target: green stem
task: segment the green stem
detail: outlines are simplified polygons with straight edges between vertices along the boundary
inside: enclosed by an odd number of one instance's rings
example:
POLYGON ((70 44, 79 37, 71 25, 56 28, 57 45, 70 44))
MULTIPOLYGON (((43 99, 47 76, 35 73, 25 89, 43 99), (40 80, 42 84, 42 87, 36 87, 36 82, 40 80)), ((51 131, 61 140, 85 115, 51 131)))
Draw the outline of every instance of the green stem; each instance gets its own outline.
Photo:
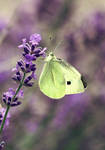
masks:
POLYGON ((0 134, 1 134, 5 123, 8 112, 9 112, 10 106, 8 105, 3 119, 0 130, 0 134))
MULTIPOLYGON (((10 108, 10 105, 7 105, 7 108, 2 122, 0 130, 0 134, 1 134, 4 127, 5 122, 10 108)), ((16 91, 15 95, 13 97, 11 102, 14 100, 20 90, 23 85, 23 84, 25 77, 26 73, 24 73, 22 80, 19 85, 19 86, 16 91)))

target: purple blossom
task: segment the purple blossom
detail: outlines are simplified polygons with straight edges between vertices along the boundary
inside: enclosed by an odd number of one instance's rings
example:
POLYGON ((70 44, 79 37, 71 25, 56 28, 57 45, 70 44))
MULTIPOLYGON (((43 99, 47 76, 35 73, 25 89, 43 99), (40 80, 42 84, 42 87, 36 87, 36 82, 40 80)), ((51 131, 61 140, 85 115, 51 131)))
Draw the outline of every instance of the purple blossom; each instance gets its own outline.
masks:
POLYGON ((26 38, 22 39, 22 44, 17 47, 19 48, 24 48, 26 44, 26 38))
POLYGON ((0 144, 0 150, 2 150, 5 144, 5 142, 3 140, 0 144))
POLYGON ((30 36, 30 43, 32 43, 32 45, 39 45, 39 41, 40 42, 42 38, 41 38, 40 34, 35 34, 37 33, 33 34, 30 36))
POLYGON ((19 98, 23 98, 23 90, 20 90, 15 98, 14 97, 16 93, 14 89, 13 88, 9 88, 9 90, 3 94, 3 100, 6 105, 13 106, 17 106, 21 104, 20 100, 19 102, 18 100, 19 98))

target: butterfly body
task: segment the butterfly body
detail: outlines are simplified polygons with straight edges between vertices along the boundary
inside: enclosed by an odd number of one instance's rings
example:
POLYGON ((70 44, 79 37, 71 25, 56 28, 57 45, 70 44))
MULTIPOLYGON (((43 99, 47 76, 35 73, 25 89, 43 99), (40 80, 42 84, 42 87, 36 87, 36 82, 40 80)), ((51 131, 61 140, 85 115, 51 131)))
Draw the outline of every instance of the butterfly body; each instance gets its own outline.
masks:
POLYGON ((83 77, 81 81, 81 74, 71 65, 70 65, 63 60, 55 57, 56 56, 52 53, 51 52, 47 58, 46 56, 45 62, 42 73, 41 74, 39 80, 39 85, 40 89, 43 93, 49 97, 54 99, 58 99, 64 97, 66 95, 70 94, 74 94, 84 92, 84 91, 86 87, 86 83, 85 81, 83 85, 84 78, 83 80, 83 77))

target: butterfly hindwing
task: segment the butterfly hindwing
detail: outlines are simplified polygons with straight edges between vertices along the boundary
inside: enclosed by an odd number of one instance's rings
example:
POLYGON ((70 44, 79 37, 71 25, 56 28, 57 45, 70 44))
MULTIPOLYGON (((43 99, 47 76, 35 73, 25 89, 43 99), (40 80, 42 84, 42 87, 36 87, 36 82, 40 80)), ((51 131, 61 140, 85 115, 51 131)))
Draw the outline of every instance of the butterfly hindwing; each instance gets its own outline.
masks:
POLYGON ((65 94, 74 94, 84 92, 85 89, 83 83, 81 79, 81 75, 73 66, 66 63, 62 60, 61 59, 60 65, 61 63, 63 70, 62 68, 65 77, 66 85, 66 90, 65 94))

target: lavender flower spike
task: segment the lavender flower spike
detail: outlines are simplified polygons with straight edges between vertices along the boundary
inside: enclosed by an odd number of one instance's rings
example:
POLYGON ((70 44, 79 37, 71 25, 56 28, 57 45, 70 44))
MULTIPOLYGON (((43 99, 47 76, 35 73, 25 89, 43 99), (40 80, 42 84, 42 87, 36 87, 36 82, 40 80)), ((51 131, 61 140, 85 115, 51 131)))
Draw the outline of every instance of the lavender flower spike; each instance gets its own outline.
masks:
MULTIPOLYGON (((42 38, 41 38, 40 34, 35 33, 30 36, 30 40, 31 41, 27 42, 27 39, 24 38, 22 41, 22 44, 19 46, 17 47, 23 49, 22 55, 22 59, 21 59, 17 62, 16 67, 11 70, 15 72, 15 73, 12 78, 14 80, 19 84, 17 89, 9 88, 8 91, 3 93, 2 100, 5 104, 6 105, 6 109, 2 108, 0 108, 0 134, 1 134, 3 130, 6 125, 9 125, 9 120, 7 119, 11 116, 9 116, 9 111, 11 107, 14 107, 20 105, 22 103, 19 99, 19 98, 23 98, 24 94, 22 89, 21 91, 22 86, 32 87, 34 83, 33 80, 37 79, 36 78, 36 73, 35 75, 36 68, 36 64, 34 62, 37 58, 41 56, 45 56, 45 54, 46 48, 39 47, 39 44, 42 38)), ((3 141, 1 141, 0 144, 0 150, 2 150, 4 146, 5 142, 3 141)))
MULTIPOLYGON (((41 56, 45 56, 46 48, 39 47, 39 44, 41 40, 42 39, 40 34, 35 33, 30 36, 30 40, 28 43, 26 38, 25 38, 22 40, 22 44, 18 47, 22 49, 23 49, 22 55, 22 59, 17 62, 16 67, 11 70, 16 72, 15 73, 12 78, 15 81, 22 86, 31 87, 32 87, 34 83, 33 79, 34 80, 36 79, 36 75, 35 70, 36 72, 36 66, 34 62, 37 58, 41 56), (24 77, 24 81, 23 79, 24 77)), ((8 106, 17 106, 21 104, 21 103, 18 99, 23 97, 23 91, 19 89, 18 93, 17 92, 18 88, 17 90, 12 89, 14 88, 9 88, 9 90, 3 94, 3 102, 8 106)))
POLYGON ((21 82, 23 74, 22 76, 22 73, 26 73, 27 75, 27 76, 24 81, 24 86, 29 86, 29 87, 33 86, 33 83, 35 83, 31 80, 36 79, 36 73, 35 75, 36 68, 36 64, 35 66, 34 62, 37 58, 41 56, 45 57, 45 53, 47 49, 48 48, 45 48, 39 47, 39 42, 40 42, 42 38, 41 38, 40 34, 34 33, 36 34, 32 34, 30 37, 30 41, 29 42, 25 42, 28 40, 24 39, 21 41, 23 42, 19 47, 19 48, 23 48, 23 54, 22 52, 23 58, 23 59, 17 62, 17 64, 16 69, 13 70, 16 70, 16 74, 13 77, 14 80, 19 83, 20 82, 21 82))
MULTIPOLYGON (((8 115, 9 109, 12 107, 20 105, 22 103, 19 99, 19 98, 23 98, 24 94, 22 89, 21 91, 22 86, 31 87, 32 87, 34 83, 33 79, 34 80, 36 79, 36 75, 35 70, 36 72, 36 66, 35 62, 38 57, 45 56, 45 54, 46 48, 39 47, 39 44, 42 38, 41 38, 40 34, 35 33, 30 36, 30 40, 31 41, 27 42, 27 39, 24 38, 22 41, 22 44, 19 46, 17 47, 23 49, 22 56, 22 58, 17 62, 16 67, 11 70, 16 72, 15 73, 12 78, 18 84, 19 84, 17 89, 15 90, 12 88, 8 88, 10 89, 6 92, 4 92, 2 100, 6 104, 7 108, 3 115, 2 109, 1 108, 0 115, 0 121, 1 125, 0 129, 0 133, 2 133, 2 131, 6 122, 8 115)), ((1 146, 0 148, 2 148, 2 143, 0 146, 1 146)))

